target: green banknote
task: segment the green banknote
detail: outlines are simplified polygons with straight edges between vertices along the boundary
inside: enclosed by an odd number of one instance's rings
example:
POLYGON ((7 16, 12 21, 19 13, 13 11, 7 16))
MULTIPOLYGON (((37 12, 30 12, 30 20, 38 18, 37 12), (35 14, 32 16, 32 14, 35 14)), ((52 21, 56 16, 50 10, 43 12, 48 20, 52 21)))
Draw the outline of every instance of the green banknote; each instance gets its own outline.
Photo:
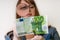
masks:
POLYGON ((24 36, 22 35, 33 34, 37 34, 35 35, 42 34, 47 34, 48 32, 48 23, 47 16, 31 16, 33 17, 24 18, 20 18, 16 19, 16 26, 17 34, 21 36, 21 35, 24 36))

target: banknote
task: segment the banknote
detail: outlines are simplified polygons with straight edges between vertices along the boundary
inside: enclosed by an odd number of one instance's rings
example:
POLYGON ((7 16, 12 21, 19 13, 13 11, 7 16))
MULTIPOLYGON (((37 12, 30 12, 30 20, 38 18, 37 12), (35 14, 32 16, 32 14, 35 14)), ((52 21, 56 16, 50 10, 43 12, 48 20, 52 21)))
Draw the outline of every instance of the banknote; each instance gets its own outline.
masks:
POLYGON ((18 36, 22 36, 30 34, 37 34, 35 35, 42 34, 47 34, 48 32, 48 23, 47 16, 30 16, 32 17, 24 18, 20 18, 16 19, 16 26, 17 34, 18 36))

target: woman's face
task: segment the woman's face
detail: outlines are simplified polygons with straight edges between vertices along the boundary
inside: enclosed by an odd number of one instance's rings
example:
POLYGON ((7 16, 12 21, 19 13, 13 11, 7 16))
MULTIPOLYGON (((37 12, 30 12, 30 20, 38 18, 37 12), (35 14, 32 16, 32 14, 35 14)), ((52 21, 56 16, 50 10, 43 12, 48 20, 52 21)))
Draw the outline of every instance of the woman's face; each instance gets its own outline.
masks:
POLYGON ((34 16, 35 14, 35 9, 34 5, 30 4, 23 0, 21 0, 21 2, 22 3, 18 4, 17 8, 16 12, 17 10, 17 15, 22 16, 20 17, 25 17, 25 18, 30 16, 34 16))

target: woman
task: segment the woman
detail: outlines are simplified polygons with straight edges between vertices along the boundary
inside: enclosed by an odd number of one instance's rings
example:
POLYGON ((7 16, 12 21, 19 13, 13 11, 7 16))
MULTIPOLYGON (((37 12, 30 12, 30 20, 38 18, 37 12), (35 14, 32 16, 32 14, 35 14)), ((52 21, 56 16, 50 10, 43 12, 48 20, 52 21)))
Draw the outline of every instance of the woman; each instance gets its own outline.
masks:
MULTIPOLYGON (((39 16, 39 12, 38 11, 35 3, 34 0, 18 0, 18 2, 16 6, 16 18, 21 18, 21 17, 24 17, 24 18, 30 17, 30 16, 39 16)), ((45 39, 45 40, 59 40, 59 36, 55 28, 51 27, 51 26, 49 26, 49 34, 45 34, 45 35, 39 35, 39 36, 38 35, 27 35, 19 38, 17 37, 17 40, 20 40, 21 39, 21 40, 27 40, 27 39, 30 39, 30 40, 44 40, 45 39)), ((16 36, 16 32, 15 29, 13 31, 7 33, 8 35, 7 36, 9 37, 9 39, 13 40, 13 37, 16 36), (14 32, 14 34, 13 33, 14 32), (12 34, 11 33, 12 33, 12 34), (13 34, 13 35, 12 35, 13 34), (15 35, 14 34, 15 34, 15 35), (8 35, 9 35, 9 36, 8 35)))

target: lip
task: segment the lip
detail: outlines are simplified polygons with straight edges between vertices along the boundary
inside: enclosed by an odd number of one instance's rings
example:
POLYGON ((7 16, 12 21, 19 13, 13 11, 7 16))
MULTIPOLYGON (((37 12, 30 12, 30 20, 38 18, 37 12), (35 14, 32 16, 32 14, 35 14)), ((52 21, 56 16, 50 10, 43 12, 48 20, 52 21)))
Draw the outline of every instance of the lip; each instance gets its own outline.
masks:
POLYGON ((31 12, 30 14, 25 15, 27 16, 32 16, 31 12))

